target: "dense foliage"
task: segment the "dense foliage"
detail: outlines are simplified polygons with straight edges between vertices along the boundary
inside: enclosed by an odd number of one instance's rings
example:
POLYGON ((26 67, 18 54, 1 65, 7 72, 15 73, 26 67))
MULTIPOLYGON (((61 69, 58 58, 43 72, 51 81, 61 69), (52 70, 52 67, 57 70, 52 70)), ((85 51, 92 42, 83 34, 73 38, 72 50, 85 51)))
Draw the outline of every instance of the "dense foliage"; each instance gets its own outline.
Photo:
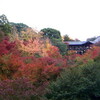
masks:
POLYGON ((10 33, 11 33, 11 26, 8 24, 3 24, 5 25, 0 25, 0 30, 4 32, 5 34, 6 35, 10 33))
POLYGON ((100 70, 100 62, 90 62, 86 65, 80 66, 79 67, 69 68, 63 72, 59 78, 58 78, 56 82, 52 82, 49 87, 49 89, 45 96, 49 99, 47 100, 95 100, 100 99, 100 72, 99 74, 100 70))
POLYGON ((11 37, 6 37, 5 39, 0 42, 0 85, 1 83, 0 88, 1 90, 0 95, 0 99, 3 100, 25 100, 29 100, 32 98, 37 98, 37 100, 39 100, 40 96, 44 94, 45 89, 51 80, 55 80, 60 73, 62 68, 63 69, 66 65, 66 61, 61 57, 63 56, 59 53, 59 49, 51 44, 50 44, 49 40, 42 40, 41 37, 35 34, 31 33, 24 33, 20 36, 16 35, 9 36, 11 37), (16 88, 17 88, 21 88, 17 90, 19 91, 18 92, 17 94, 16 88), (33 87, 35 87, 35 90, 33 90, 33 87), (23 82, 18 83, 20 82, 18 81, 22 81, 23 82), (20 84, 18 87, 17 86, 19 83, 20 84), (11 90, 11 92, 9 92, 7 91, 11 90), (28 80, 28 84, 27 81, 24 80, 28 80), (9 85, 6 85, 7 83, 9 85), (24 90, 22 89, 25 88, 24 90), (21 92, 21 96, 20 94, 21 92), (25 35, 26 34, 28 35, 25 35), (6 84, 5 83, 6 81, 6 84), (27 96, 24 96, 25 95, 27 96))
POLYGON ((61 39, 61 36, 60 31, 59 31, 55 29, 49 28, 45 28, 40 31, 45 32, 42 34, 46 37, 49 37, 50 39, 54 38, 59 39, 61 39))
POLYGON ((29 27, 25 24, 21 23, 16 23, 10 22, 10 25, 16 27, 17 31, 17 32, 21 32, 24 28, 28 28, 29 27))
POLYGON ((63 43, 62 41, 63 41, 61 36, 60 31, 59 31, 55 29, 49 28, 45 28, 40 31, 44 33, 42 33, 44 38, 49 38, 52 44, 53 45, 59 48, 60 53, 63 55, 65 55, 67 50, 67 48, 66 44, 63 43))
MULTIPOLYGON (((100 47, 94 46, 90 49, 83 55, 79 55, 74 52, 76 51, 71 51, 66 53, 66 47, 67 46, 62 43, 59 31, 58 30, 56 35, 54 30, 51 31, 54 31, 54 37, 52 38, 45 38, 43 34, 39 34, 30 28, 26 28, 28 29, 22 30, 20 35, 16 34, 11 34, 9 35, 3 34, 3 37, 0 42, 0 100, 99 100, 100 98, 100 73, 99 75, 100 67, 100 47)), ((4 33, 6 33, 7 29, 4 29, 4 33)), ((1 35, 2 31, 1 33, 0 31, 0 37, 1 35)), ((49 35, 52 33, 48 34, 49 35)))

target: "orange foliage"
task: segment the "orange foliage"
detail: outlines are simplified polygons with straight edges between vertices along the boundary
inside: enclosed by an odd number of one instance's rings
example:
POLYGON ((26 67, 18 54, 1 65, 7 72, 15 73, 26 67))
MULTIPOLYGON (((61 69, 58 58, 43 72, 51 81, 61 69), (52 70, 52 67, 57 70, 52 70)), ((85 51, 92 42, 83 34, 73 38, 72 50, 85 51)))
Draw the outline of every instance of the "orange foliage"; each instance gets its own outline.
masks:
POLYGON ((42 51, 43 45, 42 41, 38 40, 40 39, 34 39, 36 40, 31 40, 24 42, 26 41, 19 41, 19 50, 24 51, 22 52, 26 52, 32 55, 36 53, 39 53, 39 55, 42 51))
POLYGON ((1 57, 0 58, 0 79, 8 79, 6 78, 11 79, 13 76, 23 64, 23 63, 20 57, 16 55, 12 54, 7 54, 9 55, 4 55, 1 57))
POLYGON ((55 78, 56 76, 57 78, 57 76, 60 72, 60 67, 58 67, 56 60, 51 58, 45 57, 39 58, 31 57, 29 58, 25 58, 23 61, 25 62, 24 66, 20 67, 18 71, 14 76, 14 78, 19 77, 24 77, 28 78, 34 83, 40 84, 44 82, 48 82, 46 81, 51 80, 55 78), (25 61, 28 60, 30 59, 30 61, 28 62, 25 61))
POLYGON ((66 66, 66 61, 62 59, 62 56, 61 56, 57 47, 51 45, 49 41, 49 40, 44 41, 37 38, 35 39, 26 41, 18 39, 17 40, 15 39, 16 42, 10 42, 8 39, 5 43, 5 45, 0 44, 1 51, 2 51, 0 55, 0 78, 1 80, 17 78, 24 77, 31 78, 29 79, 36 83, 37 82, 39 83, 47 81, 51 79, 55 79, 53 78, 58 76, 57 75, 60 73, 60 69, 61 69, 66 66), (39 57, 35 57, 36 52, 37 53, 41 56, 39 57), (27 55, 25 54, 26 52, 27 54, 27 55))
POLYGON ((89 62, 90 60, 94 61, 94 59, 98 57, 99 55, 100 57, 100 47, 94 46, 92 48, 87 50, 87 52, 82 55, 77 54, 76 55, 73 51, 69 53, 71 54, 66 57, 68 64, 68 66, 75 66, 82 65, 89 62))
POLYGON ((52 80, 59 75, 61 70, 66 67, 68 66, 70 67, 74 67, 80 65, 82 65, 86 63, 90 60, 93 60, 100 55, 100 47, 94 47, 87 51, 85 54, 81 55, 76 54, 75 51, 71 51, 66 57, 62 57, 60 53, 58 48, 54 46, 52 46, 49 40, 43 40, 40 38, 31 38, 30 40, 30 36, 27 40, 22 39, 22 40, 18 37, 12 42, 8 40, 10 39, 2 41, 0 44, 0 79, 4 80, 5 79, 11 79, 21 77, 25 77, 29 78, 32 82, 36 83, 40 83, 45 82, 49 80, 52 80), (37 53, 38 57, 36 55, 37 53))

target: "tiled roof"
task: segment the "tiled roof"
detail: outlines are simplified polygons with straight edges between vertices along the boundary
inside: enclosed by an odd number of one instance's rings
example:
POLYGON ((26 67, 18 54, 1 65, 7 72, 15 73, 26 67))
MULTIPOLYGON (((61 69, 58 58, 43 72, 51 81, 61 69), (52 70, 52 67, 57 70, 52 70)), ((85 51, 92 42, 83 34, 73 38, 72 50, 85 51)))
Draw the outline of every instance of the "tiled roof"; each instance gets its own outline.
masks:
POLYGON ((75 45, 82 45, 89 42, 89 43, 93 43, 89 41, 67 41, 63 43, 66 43, 64 44, 75 45))

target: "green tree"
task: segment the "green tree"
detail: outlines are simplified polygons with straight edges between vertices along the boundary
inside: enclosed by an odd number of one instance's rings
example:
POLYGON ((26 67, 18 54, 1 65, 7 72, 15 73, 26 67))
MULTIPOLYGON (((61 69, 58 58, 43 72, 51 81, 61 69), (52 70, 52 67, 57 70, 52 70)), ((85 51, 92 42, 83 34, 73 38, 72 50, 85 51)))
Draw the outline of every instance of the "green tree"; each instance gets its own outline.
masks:
POLYGON ((67 46, 62 42, 62 38, 60 33, 61 32, 57 30, 52 28, 45 28, 40 31, 43 32, 43 36, 44 38, 48 38, 52 41, 51 42, 53 45, 58 47, 61 54, 64 55, 65 55, 67 50, 67 46))
POLYGON ((66 55, 67 49, 67 45, 63 43, 60 39, 54 39, 54 37, 51 41, 54 46, 58 47, 60 52, 62 55, 66 55))
POLYGON ((56 81, 57 82, 52 82, 49 87, 47 93, 46 92, 45 96, 47 99, 48 100, 100 100, 100 72, 99 74, 100 70, 100 63, 99 61, 97 62, 91 62, 86 65, 72 68, 67 68, 56 81))
POLYGON ((0 16, 0 25, 8 24, 9 22, 6 16, 4 14, 0 16))
POLYGON ((44 34, 42 35, 49 38, 50 39, 54 38, 57 39, 61 39, 60 31, 57 30, 52 28, 45 28, 41 30, 44 34))
POLYGON ((10 25, 8 20, 6 16, 4 14, 0 16, 0 29, 1 33, 4 33, 4 36, 9 34, 10 32, 11 34, 11 25, 10 25))
POLYGON ((6 35, 10 33, 11 33, 11 26, 9 24, 5 24, 0 26, 0 30, 3 31, 6 35))
POLYGON ((63 41, 70 41, 71 39, 70 38, 66 33, 63 37, 63 41))
POLYGON ((21 23, 16 23, 10 22, 11 27, 12 26, 15 26, 18 32, 21 32, 24 28, 28 28, 29 27, 25 24, 21 23))

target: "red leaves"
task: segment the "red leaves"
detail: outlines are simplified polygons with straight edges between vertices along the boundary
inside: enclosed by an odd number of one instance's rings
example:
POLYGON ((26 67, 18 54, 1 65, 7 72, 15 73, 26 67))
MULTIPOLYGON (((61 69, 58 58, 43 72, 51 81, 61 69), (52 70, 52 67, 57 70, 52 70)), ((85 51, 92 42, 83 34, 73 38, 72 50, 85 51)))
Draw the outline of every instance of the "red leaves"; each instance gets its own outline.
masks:
POLYGON ((2 40, 4 41, 0 42, 0 55, 9 54, 7 53, 12 53, 15 48, 16 44, 16 42, 10 42, 7 40, 2 40))
POLYGON ((57 47, 51 45, 48 40, 45 42, 39 40, 39 39, 36 39, 32 40, 27 40, 27 43, 21 42, 23 41, 18 40, 14 42, 10 42, 9 40, 5 40, 0 43, 0 75, 1 79, 5 79, 7 78, 12 79, 10 78, 24 77, 31 78, 29 79, 36 83, 37 82, 46 82, 44 81, 55 79, 53 78, 58 76, 56 75, 59 75, 61 69, 63 69, 63 67, 72 66, 76 66, 79 64, 83 64, 88 62, 88 60, 96 58, 100 53, 100 48, 98 47, 94 47, 90 50, 89 50, 83 55, 78 55, 73 52, 69 53, 71 54, 65 58, 62 58, 57 47), (36 57, 35 58, 34 53, 38 53, 42 56, 38 57, 36 57), (23 52, 20 52, 20 49, 21 47, 23 52), (24 54, 27 53, 25 52, 30 53, 30 55, 24 54), (17 45, 20 44, 19 46, 17 45), (43 43, 45 44, 42 44, 43 43))
POLYGON ((93 59, 97 57, 98 56, 100 56, 100 47, 98 47, 94 46, 91 52, 92 56, 93 59))
POLYGON ((0 73, 1 79, 7 79, 5 78, 11 79, 13 76, 23 64, 23 63, 20 57, 16 55, 12 54, 7 54, 9 55, 4 55, 1 57, 0 58, 0 73))
POLYGON ((7 54, 9 52, 6 47, 5 41, 2 41, 0 44, 0 55, 7 54))
MULTIPOLYGON (((100 47, 93 47, 93 48, 89 50, 83 55, 79 55, 74 52, 75 51, 70 52, 68 56, 65 57, 65 58, 61 56, 57 47, 51 45, 49 41, 44 41, 37 39, 32 40, 31 38, 31 40, 23 41, 19 40, 12 42, 8 41, 10 40, 5 40, 0 43, 0 80, 5 80, 9 79, 10 83, 14 84, 13 85, 9 87, 12 89, 13 93, 16 89, 14 88, 18 87, 19 82, 22 89, 22 90, 19 88, 18 92, 19 93, 23 93, 22 96, 24 96, 24 93, 28 94, 29 96, 30 92, 30 89, 28 92, 27 89, 31 87, 28 86, 27 79, 28 79, 30 85, 32 85, 33 83, 36 87, 36 94, 38 91, 38 94, 42 94, 44 92, 42 92, 48 84, 49 82, 50 81, 55 80, 62 70, 63 69, 69 66, 69 67, 73 67, 85 64, 86 63, 90 60, 94 60, 96 57, 100 56, 100 47), (26 90, 24 92, 23 89, 24 88, 26 88, 26 90), (22 79, 27 78, 24 80, 22 79), (19 92, 19 91, 22 91, 23 92, 19 92), (37 52, 37 56, 36 54, 37 52), (40 90, 41 92, 39 92, 40 90), (16 80, 13 80, 14 79, 16 80), (32 81, 32 84, 31 83, 32 81)), ((8 94, 9 86, 7 86, 8 90, 4 89, 7 91, 8 94)), ((9 82, 8 83, 10 86, 9 82)), ((32 92, 33 94, 33 91, 32 92)))
POLYGON ((54 79, 54 77, 58 77, 57 76, 60 72, 61 67, 64 67, 65 65, 65 60, 64 62, 62 58, 57 47, 53 46, 49 43, 49 41, 44 42, 39 40, 40 39, 36 39, 34 40, 27 40, 27 43, 23 42, 19 40, 18 40, 14 42, 10 42, 9 40, 5 40, 0 43, 0 56, 1 54, 0 61, 0 79, 2 79, 3 80, 8 78, 9 79, 20 77, 24 77, 31 78, 29 79, 36 83, 37 82, 39 83, 47 81, 47 80, 54 79), (41 58, 36 58, 34 55, 34 53, 39 53, 41 56, 41 58), (27 53, 26 52, 30 54, 28 55, 24 54, 27 53), (22 50, 24 52, 19 52, 22 50), (43 43, 45 44, 42 44, 43 43), (20 49, 21 48, 23 49, 20 49))
MULTIPOLYGON (((53 78, 56 77, 59 73, 60 72, 59 68, 56 64, 56 63, 55 59, 52 59, 48 57, 45 57, 41 58, 36 58, 34 59, 30 58, 31 62, 23 65, 26 65, 22 67, 21 66, 18 72, 17 74, 16 72, 16 77, 17 75, 20 77, 27 77, 31 79, 29 80, 31 80, 35 83, 41 83, 42 81, 42 83, 51 79, 55 79, 53 78), (21 76, 19 76, 20 74, 21 76)), ((29 60, 29 58, 27 59, 26 57, 26 60, 29 60)))

